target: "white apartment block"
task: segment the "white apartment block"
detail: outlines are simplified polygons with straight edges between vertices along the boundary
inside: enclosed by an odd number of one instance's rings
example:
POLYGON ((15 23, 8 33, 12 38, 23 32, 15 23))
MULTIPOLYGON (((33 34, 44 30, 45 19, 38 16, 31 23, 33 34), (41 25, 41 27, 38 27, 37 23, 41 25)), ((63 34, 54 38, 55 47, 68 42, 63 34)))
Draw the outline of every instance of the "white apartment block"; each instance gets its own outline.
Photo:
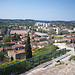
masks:
POLYGON ((49 23, 37 22, 36 21, 35 26, 39 26, 48 27, 52 24, 49 23))
POLYGON ((60 34, 58 33, 62 31, 61 30, 60 28, 56 28, 56 34, 60 34))

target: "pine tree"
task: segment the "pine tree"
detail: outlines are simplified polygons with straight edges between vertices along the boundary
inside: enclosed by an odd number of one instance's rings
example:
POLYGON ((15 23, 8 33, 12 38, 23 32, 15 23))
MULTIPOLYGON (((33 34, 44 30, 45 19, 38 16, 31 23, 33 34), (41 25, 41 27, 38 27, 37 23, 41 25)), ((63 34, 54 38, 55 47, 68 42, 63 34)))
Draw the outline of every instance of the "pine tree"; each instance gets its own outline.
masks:
POLYGON ((28 34, 27 41, 25 46, 25 50, 26 58, 27 59, 32 57, 32 54, 30 42, 29 32, 28 34))

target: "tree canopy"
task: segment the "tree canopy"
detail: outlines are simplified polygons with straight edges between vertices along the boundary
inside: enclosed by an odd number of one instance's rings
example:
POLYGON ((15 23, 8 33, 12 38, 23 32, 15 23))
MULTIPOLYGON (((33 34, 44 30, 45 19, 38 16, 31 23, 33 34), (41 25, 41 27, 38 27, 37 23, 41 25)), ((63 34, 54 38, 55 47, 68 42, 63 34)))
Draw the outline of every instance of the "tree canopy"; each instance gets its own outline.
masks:
POLYGON ((32 57, 32 54, 30 42, 29 32, 28 34, 27 41, 25 46, 25 50, 26 58, 27 59, 32 57))
POLYGON ((4 43, 12 41, 11 40, 11 39, 10 35, 6 35, 3 37, 3 41, 4 43))

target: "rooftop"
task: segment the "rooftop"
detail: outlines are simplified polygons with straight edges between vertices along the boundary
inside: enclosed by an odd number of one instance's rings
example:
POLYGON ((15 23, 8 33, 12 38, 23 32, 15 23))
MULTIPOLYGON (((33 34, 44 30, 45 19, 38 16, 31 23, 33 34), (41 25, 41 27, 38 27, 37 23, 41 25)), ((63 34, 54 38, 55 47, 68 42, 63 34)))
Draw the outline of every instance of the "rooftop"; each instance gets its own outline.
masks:
POLYGON ((23 45, 21 44, 17 44, 12 46, 16 47, 23 47, 23 45))

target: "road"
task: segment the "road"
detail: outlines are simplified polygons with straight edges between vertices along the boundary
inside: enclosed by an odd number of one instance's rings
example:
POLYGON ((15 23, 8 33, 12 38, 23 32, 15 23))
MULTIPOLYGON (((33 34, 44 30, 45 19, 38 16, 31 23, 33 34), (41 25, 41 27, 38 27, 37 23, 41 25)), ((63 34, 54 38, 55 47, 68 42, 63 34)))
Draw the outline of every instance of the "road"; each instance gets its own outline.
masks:
POLYGON ((58 59, 67 63, 69 58, 71 55, 75 55, 74 48, 70 47, 69 47, 64 43, 55 43, 53 44, 57 46, 61 49, 64 48, 72 50, 71 51, 57 58, 52 60, 39 65, 36 67, 20 75, 36 75, 34 74, 39 75, 45 75, 44 72, 45 71, 49 70, 47 69, 53 66, 55 66, 56 62, 54 61, 58 60, 58 59))

